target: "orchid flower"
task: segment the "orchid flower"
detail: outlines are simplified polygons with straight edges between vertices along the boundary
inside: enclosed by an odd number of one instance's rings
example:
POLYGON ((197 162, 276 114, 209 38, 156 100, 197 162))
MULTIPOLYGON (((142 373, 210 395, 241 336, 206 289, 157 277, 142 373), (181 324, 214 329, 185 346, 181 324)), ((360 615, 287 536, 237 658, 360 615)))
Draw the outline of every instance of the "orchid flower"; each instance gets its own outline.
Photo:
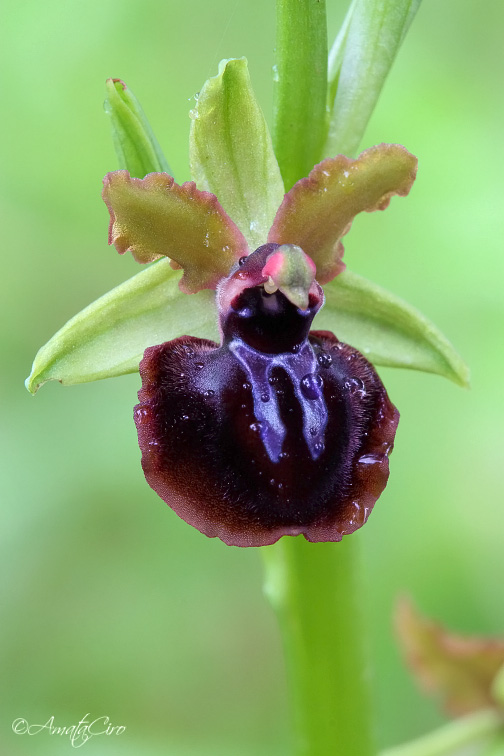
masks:
POLYGON ((177 184, 137 101, 121 80, 109 79, 107 107, 121 170, 106 175, 103 195, 110 212, 109 243, 150 267, 105 295, 69 321, 37 354, 26 386, 33 393, 49 379, 73 384, 140 371, 142 383, 134 413, 146 481, 179 516, 208 536, 239 546, 278 545, 262 550, 266 569, 265 592, 278 614, 284 636, 293 696, 299 753, 374 753, 368 715, 368 694, 360 634, 360 613, 353 538, 338 546, 305 542, 339 541, 363 525, 388 481, 389 461, 399 417, 372 363, 434 372, 467 386, 468 369, 440 331, 414 308, 344 267, 342 240, 358 213, 385 209, 394 195, 406 196, 416 176, 416 159, 400 145, 379 144, 354 159, 336 153, 342 142, 353 156, 391 62, 419 3, 353 4, 331 53, 327 78, 325 3, 278 2, 278 86, 275 122, 275 155, 266 122, 253 93, 245 59, 222 61, 218 75, 205 83, 191 112, 190 165, 193 182, 177 184))
POLYGON ((407 195, 416 174, 416 159, 399 145, 379 145, 353 160, 341 156, 323 161, 285 195, 263 244, 251 252, 243 234, 211 193, 198 190, 192 181, 179 187, 168 174, 152 173, 142 180, 120 171, 106 175, 103 194, 111 215, 109 239, 121 254, 130 249, 138 262, 151 262, 163 255, 185 271, 178 286, 188 295, 204 288, 216 289, 221 344, 185 335, 146 350, 139 368, 143 383, 135 413, 144 472, 148 483, 182 518, 206 534, 238 546, 269 545, 283 535, 304 534, 309 541, 336 541, 363 525, 388 479, 388 459, 399 417, 372 365, 356 350, 340 342, 330 331, 310 331, 312 320, 325 301, 322 286, 343 270, 341 237, 347 232, 357 211, 385 209, 393 194, 407 195))
POLYGON ((105 176, 103 196, 110 213, 109 241, 122 254, 129 250, 138 262, 155 264, 75 317, 40 351, 27 384, 32 391, 50 377, 71 383, 140 370, 142 384, 135 416, 146 481, 181 517, 207 535, 241 547, 272 544, 283 535, 304 535, 308 541, 335 541, 363 526, 387 482, 391 452, 399 416, 368 358, 374 354, 373 344, 358 352, 359 338, 339 341, 338 301, 359 301, 355 321, 366 335, 379 330, 378 362, 430 369, 463 382, 464 375, 449 343, 413 309, 344 270, 342 240, 358 213, 385 209, 394 195, 407 196, 415 178, 417 161, 403 146, 382 144, 364 151, 356 160, 340 155, 324 159, 285 193, 266 122, 253 93, 245 59, 222 61, 218 75, 205 83, 192 114, 190 156, 193 181, 179 185, 167 171, 167 165, 138 106, 122 81, 108 82, 113 117, 130 119, 119 135, 135 152, 125 163, 142 173, 148 165, 155 170, 141 179, 122 169, 105 176), (325 299, 323 285, 331 303, 330 331, 322 315, 321 329, 309 330, 325 299), (394 338, 401 348, 394 353, 394 338))

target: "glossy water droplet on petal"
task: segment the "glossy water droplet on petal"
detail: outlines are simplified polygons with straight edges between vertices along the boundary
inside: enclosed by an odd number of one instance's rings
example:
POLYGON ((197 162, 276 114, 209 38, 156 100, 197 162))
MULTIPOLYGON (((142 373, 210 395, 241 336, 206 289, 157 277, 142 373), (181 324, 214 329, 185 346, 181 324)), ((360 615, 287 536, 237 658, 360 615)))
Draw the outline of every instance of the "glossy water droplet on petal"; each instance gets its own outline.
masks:
POLYGON ((365 392, 365 385, 363 381, 359 378, 352 377, 347 379, 344 384, 344 388, 348 390, 352 393, 361 392, 359 393, 365 392))
POLYGON ((333 361, 331 355, 326 353, 320 353, 318 356, 318 361, 319 365, 323 368, 329 368, 331 365, 333 361))
POLYGON ((364 465, 374 465, 380 462, 380 458, 375 455, 367 454, 369 455, 364 455, 359 458, 359 464, 364 465))
POLYGON ((317 374, 307 374, 301 379, 300 388, 306 398, 314 400, 320 398, 323 384, 323 380, 321 376, 317 374))

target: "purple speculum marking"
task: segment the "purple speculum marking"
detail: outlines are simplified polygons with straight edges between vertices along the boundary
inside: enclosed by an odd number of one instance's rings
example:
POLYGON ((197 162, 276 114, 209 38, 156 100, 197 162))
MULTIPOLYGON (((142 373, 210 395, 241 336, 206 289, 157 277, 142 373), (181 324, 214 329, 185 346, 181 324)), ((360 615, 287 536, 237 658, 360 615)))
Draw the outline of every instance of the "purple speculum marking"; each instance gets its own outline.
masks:
POLYGON ((269 380, 275 367, 284 369, 291 381, 295 396, 301 406, 303 418, 303 435, 313 460, 318 459, 324 447, 324 433, 327 423, 327 407, 321 390, 322 378, 316 374, 317 362, 311 345, 306 341, 296 354, 282 353, 275 355, 266 355, 255 350, 237 338, 229 344, 229 348, 245 370, 251 384, 254 401, 254 411, 257 421, 261 423, 260 435, 270 459, 274 462, 278 462, 287 430, 280 417, 276 394, 273 390, 269 380))
POLYGON ((310 331, 311 322, 323 303, 323 291, 316 281, 310 285, 307 310, 296 307, 280 291, 266 292, 262 272, 268 257, 279 247, 269 243, 248 256, 218 285, 217 300, 222 338, 221 344, 186 336, 146 350, 140 369, 143 384, 135 414, 144 471, 148 483, 177 514, 205 534, 238 546, 258 546, 273 543, 281 536, 303 534, 309 541, 337 541, 364 523, 388 479, 388 459, 399 417, 373 367, 355 349, 342 343, 330 332, 310 331))

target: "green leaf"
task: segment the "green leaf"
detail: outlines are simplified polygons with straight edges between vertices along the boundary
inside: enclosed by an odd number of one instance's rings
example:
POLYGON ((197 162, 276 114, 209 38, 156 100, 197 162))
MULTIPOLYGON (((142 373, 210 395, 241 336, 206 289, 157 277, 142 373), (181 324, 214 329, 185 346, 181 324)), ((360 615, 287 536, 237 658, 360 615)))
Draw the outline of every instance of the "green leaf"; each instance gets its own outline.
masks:
POLYGON ((236 224, 247 240, 251 251, 265 243, 269 229, 284 195, 284 187, 274 153, 268 128, 251 86, 246 59, 241 58, 221 61, 218 76, 209 79, 202 88, 194 110, 190 136, 190 162, 192 176, 200 190, 210 191, 216 195, 223 208, 236 224))
POLYGON ((324 156, 333 156, 340 153, 351 156, 356 153, 387 76, 408 29, 422 0, 353 0, 341 31, 334 44, 329 57, 328 108, 331 114, 328 136, 324 150, 324 156))
POLYGON ((152 172, 166 172, 171 174, 170 168, 139 103, 129 88, 119 79, 108 79, 106 83, 107 97, 104 104, 105 112, 110 116, 113 140, 119 164, 119 168, 128 170, 133 177, 141 178, 152 172))
POLYGON ((413 741, 381 751, 378 756, 467 756, 471 754, 475 756, 504 756, 504 752, 499 749, 499 743, 494 738, 502 734, 502 718, 501 714, 491 709, 487 709, 457 719, 444 725, 438 729, 413 741), (493 742, 491 750, 482 751, 488 744, 491 739, 493 742))
POLYGON ((37 354, 30 375, 26 381, 26 388, 34 394, 43 383, 55 379, 67 386, 135 372, 146 348, 183 335, 188 335, 218 339, 217 318, 213 292, 204 291, 191 295, 182 294, 178 286, 181 272, 172 269, 167 259, 163 259, 133 277, 101 297, 65 324, 37 354))
POLYGON ((327 111, 332 113, 335 98, 339 81, 339 77, 349 30, 355 8, 359 0, 352 0, 342 25, 329 53, 328 70, 327 111))
POLYGON ((315 319, 314 328, 332 330, 340 340, 357 348, 372 363, 385 366, 408 368, 441 375, 466 388, 469 383, 469 369, 450 343, 436 327, 417 310, 386 290, 358 275, 346 270, 324 287, 326 299, 324 306, 315 319))
POLYGON ((277 34, 276 45, 277 59, 274 77, 274 140, 275 150, 287 191, 298 180, 307 175, 314 165, 321 160, 323 147, 327 132, 326 92, 327 88, 327 36, 325 0, 277 0, 277 34))

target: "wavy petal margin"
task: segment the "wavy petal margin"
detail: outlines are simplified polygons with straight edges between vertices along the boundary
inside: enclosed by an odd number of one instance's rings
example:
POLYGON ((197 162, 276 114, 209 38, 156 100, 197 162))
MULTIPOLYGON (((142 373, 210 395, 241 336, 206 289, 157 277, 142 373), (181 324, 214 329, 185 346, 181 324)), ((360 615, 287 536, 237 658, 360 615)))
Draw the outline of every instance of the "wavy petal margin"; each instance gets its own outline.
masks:
POLYGON ((268 242, 297 244, 313 259, 317 267, 317 280, 322 284, 329 282, 345 268, 342 258, 344 249, 340 240, 349 230, 355 216, 362 211, 371 212, 385 209, 394 195, 407 196, 416 177, 417 159, 400 145, 382 144, 364 151, 355 161, 342 155, 324 160, 313 169, 307 178, 299 180, 286 195, 278 211, 268 237, 268 242))
POLYGON ((248 253, 247 242, 237 227, 224 211, 215 196, 208 192, 199 191, 192 181, 179 186, 167 173, 152 173, 143 179, 131 178, 128 171, 118 171, 105 175, 103 197, 110 211, 109 244, 114 244, 120 255, 130 250, 137 262, 146 263, 151 262, 163 256, 169 257, 177 267, 185 270, 179 285, 183 293, 194 293, 206 288, 214 289, 219 280, 227 275, 235 262, 248 253))

